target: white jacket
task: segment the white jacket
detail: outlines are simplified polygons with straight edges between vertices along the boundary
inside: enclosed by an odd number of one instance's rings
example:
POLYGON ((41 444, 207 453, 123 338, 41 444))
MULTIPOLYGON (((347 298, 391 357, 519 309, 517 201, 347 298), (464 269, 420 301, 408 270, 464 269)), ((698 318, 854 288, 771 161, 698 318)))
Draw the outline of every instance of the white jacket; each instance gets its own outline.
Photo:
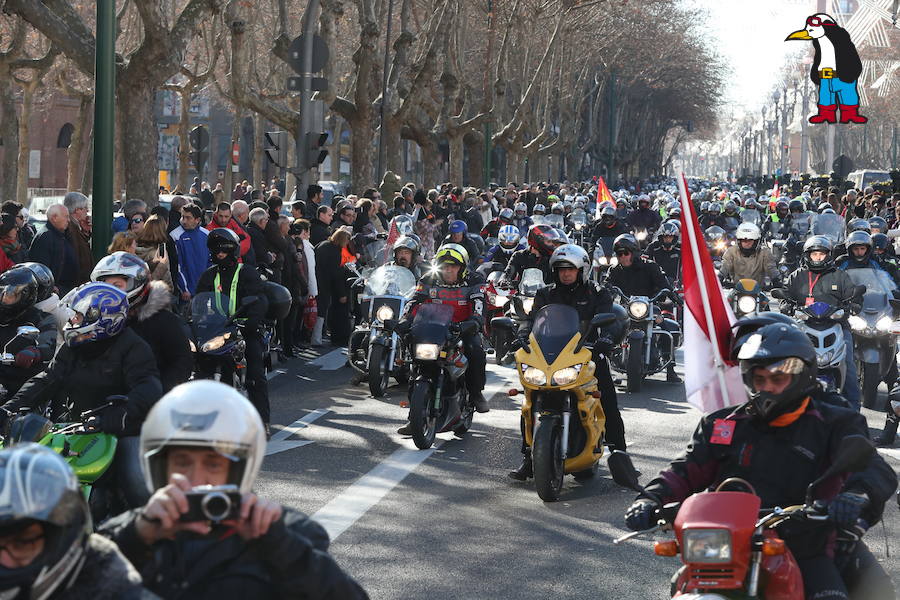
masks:
POLYGON ((307 261, 308 285, 309 295, 314 297, 318 295, 318 290, 316 276, 315 249, 308 240, 303 240, 304 248, 304 254, 307 261))

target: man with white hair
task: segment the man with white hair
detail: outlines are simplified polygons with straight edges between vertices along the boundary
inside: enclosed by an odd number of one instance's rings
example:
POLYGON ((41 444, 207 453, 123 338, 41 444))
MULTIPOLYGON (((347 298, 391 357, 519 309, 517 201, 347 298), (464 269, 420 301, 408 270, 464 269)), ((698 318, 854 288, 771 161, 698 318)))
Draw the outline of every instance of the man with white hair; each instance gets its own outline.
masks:
POLYGON ((89 210, 88 198, 80 192, 73 191, 67 193, 63 199, 63 203, 69 214, 68 234, 72 244, 75 249, 78 262, 78 273, 76 281, 76 286, 89 281, 94 262, 89 241, 90 233, 85 231, 81 224, 87 215, 89 210))
POLYGON ((46 214, 48 219, 46 229, 36 236, 29 251, 29 261, 41 263, 48 267, 53 275, 61 297, 76 285, 79 265, 76 251, 68 235, 69 219, 69 210, 62 204, 54 204, 49 207, 46 214))

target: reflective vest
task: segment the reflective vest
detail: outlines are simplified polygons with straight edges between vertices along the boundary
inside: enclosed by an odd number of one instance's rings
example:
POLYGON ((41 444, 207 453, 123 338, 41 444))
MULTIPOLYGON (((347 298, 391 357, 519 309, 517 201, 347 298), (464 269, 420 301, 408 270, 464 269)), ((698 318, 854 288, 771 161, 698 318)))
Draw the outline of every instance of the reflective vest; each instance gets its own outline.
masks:
MULTIPOLYGON (((229 301, 228 314, 231 315, 235 312, 237 305, 237 297, 238 275, 243 265, 238 262, 232 280, 229 293, 229 301)), ((220 295, 222 292, 220 273, 218 271, 215 276, 213 288, 216 293, 215 301, 217 312, 224 313, 220 303, 220 295)))

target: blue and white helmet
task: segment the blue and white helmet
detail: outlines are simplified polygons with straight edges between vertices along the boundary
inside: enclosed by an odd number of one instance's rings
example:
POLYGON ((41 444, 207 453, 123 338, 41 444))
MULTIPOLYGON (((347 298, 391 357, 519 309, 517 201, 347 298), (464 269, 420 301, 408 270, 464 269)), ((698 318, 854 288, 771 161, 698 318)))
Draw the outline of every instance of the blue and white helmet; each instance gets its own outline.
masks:
POLYGON ((63 327, 63 337, 69 348, 87 343, 109 339, 117 335, 125 328, 129 306, 126 293, 108 284, 92 281, 81 286, 66 296, 64 303, 75 313, 63 327))
POLYGON ((498 234, 498 239, 501 250, 507 254, 513 253, 518 247, 521 236, 518 228, 513 225, 506 225, 501 227, 498 234))

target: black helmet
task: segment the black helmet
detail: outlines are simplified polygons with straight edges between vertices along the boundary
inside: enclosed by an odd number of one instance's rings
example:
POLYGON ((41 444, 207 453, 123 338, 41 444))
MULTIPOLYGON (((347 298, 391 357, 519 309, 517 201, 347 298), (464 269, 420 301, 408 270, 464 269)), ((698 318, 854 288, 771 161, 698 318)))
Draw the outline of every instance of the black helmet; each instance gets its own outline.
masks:
MULTIPOLYGON (((775 213, 781 218, 786 217, 790 210, 788 202, 782 200, 778 200, 775 205, 775 213)), ((802 202, 801 204, 801 208, 797 210, 802 211, 802 202)))
POLYGON ((79 575, 85 556, 85 550, 92 528, 90 515, 86 501, 70 468, 57 453, 44 446, 32 443, 22 443, 0 452, 0 494, 4 499, 0 511, 0 536, 16 535, 37 524, 43 529, 44 548, 29 565, 15 569, 0 567, 0 587, 5 597, 28 598, 49 598, 55 591, 67 589, 79 575))
POLYGON ((528 238, 528 242, 529 246, 535 249, 541 254, 549 257, 559 245, 567 243, 567 241, 559 232, 551 226, 546 224, 535 224, 529 229, 528 238))
POLYGON ((0 274, 0 324, 9 324, 19 317, 37 302, 39 286, 38 281, 33 272, 25 267, 17 269, 12 269, 0 274))
POLYGON ((850 234, 851 232, 860 231, 871 232, 871 228, 870 224, 868 220, 864 218, 854 218, 849 221, 847 225, 846 230, 847 234, 850 234))
POLYGON ((237 261, 240 255, 240 241, 236 233, 228 228, 221 227, 212 230, 208 235, 207 240, 207 247, 209 250, 212 262, 216 264, 220 264, 227 263, 231 261, 237 261), (216 254, 225 252, 227 257, 223 260, 217 260, 216 254))
POLYGON ((868 260, 872 253, 873 249, 873 245, 871 236, 867 231, 857 230, 849 234, 846 239, 846 243, 847 253, 850 259, 859 262, 864 262, 868 260), (854 246, 862 246, 866 248, 865 253, 861 256, 857 256, 852 250, 854 246))
POLYGON ((709 206, 709 213, 715 215, 717 215, 721 213, 722 208, 720 203, 718 202, 711 202, 709 206))
POLYGON ((806 240, 803 247, 803 260, 807 268, 813 272, 820 272, 829 269, 833 264, 833 259, 832 255, 833 245, 831 241, 828 237, 820 235, 815 235, 806 240), (821 251, 826 253, 826 258, 821 261, 812 261, 809 254, 814 251, 821 251))
POLYGON ((639 245, 635 237, 629 233, 621 234, 614 239, 613 250, 617 255, 620 250, 626 250, 632 254, 637 254, 639 251, 639 245))
POLYGON ((292 302, 292 297, 290 291, 280 284, 270 281, 264 281, 263 288, 268 303, 266 318, 273 321, 278 321, 286 318, 291 308, 292 302))
POLYGON ((776 324, 778 323, 793 326, 797 326, 793 318, 780 312, 770 311, 761 311, 754 315, 745 317, 740 319, 731 326, 734 331, 731 344, 730 355, 731 360, 738 361, 737 355, 740 348, 750 335, 765 325, 776 324))
POLYGON ((662 247, 667 250, 671 250, 679 240, 680 234, 680 230, 677 224, 672 221, 663 222, 658 234, 658 238, 662 247), (674 238, 668 243, 662 238, 671 236, 674 238))
POLYGON ((738 207, 736 202, 732 200, 728 200, 724 205, 724 212, 727 214, 732 215, 736 213, 738 207))
POLYGON ((883 252, 887 250, 890 244, 890 240, 885 233, 877 233, 871 236, 873 248, 873 250, 879 250, 883 252))
POLYGON ((817 362, 815 349, 806 334, 795 326, 781 323, 775 323, 762 326, 746 338, 738 351, 738 357, 745 386, 750 399, 748 412, 755 417, 767 422, 798 407, 804 399, 816 386, 817 362), (791 382, 780 392, 757 391, 754 384, 754 370, 760 367, 772 372, 791 376, 791 382))
POLYGON ((788 204, 789 212, 794 213, 798 212, 800 213, 805 212, 806 208, 804 202, 798 199, 792 199, 788 204))
POLYGON ((13 269, 21 268, 22 269, 28 269, 36 278, 38 284, 37 303, 47 299, 54 293, 55 283, 54 277, 51 270, 44 264, 36 262, 27 262, 16 265, 13 269))
POLYGON ((880 233, 885 234, 888 230, 888 226, 887 221, 883 218, 879 216, 876 216, 869 218, 870 232, 880 233), (879 231, 874 231, 877 229, 879 231))
POLYGON ((616 221, 616 209, 611 206, 605 206, 600 213, 600 223, 606 227, 611 228, 615 225, 616 221))

